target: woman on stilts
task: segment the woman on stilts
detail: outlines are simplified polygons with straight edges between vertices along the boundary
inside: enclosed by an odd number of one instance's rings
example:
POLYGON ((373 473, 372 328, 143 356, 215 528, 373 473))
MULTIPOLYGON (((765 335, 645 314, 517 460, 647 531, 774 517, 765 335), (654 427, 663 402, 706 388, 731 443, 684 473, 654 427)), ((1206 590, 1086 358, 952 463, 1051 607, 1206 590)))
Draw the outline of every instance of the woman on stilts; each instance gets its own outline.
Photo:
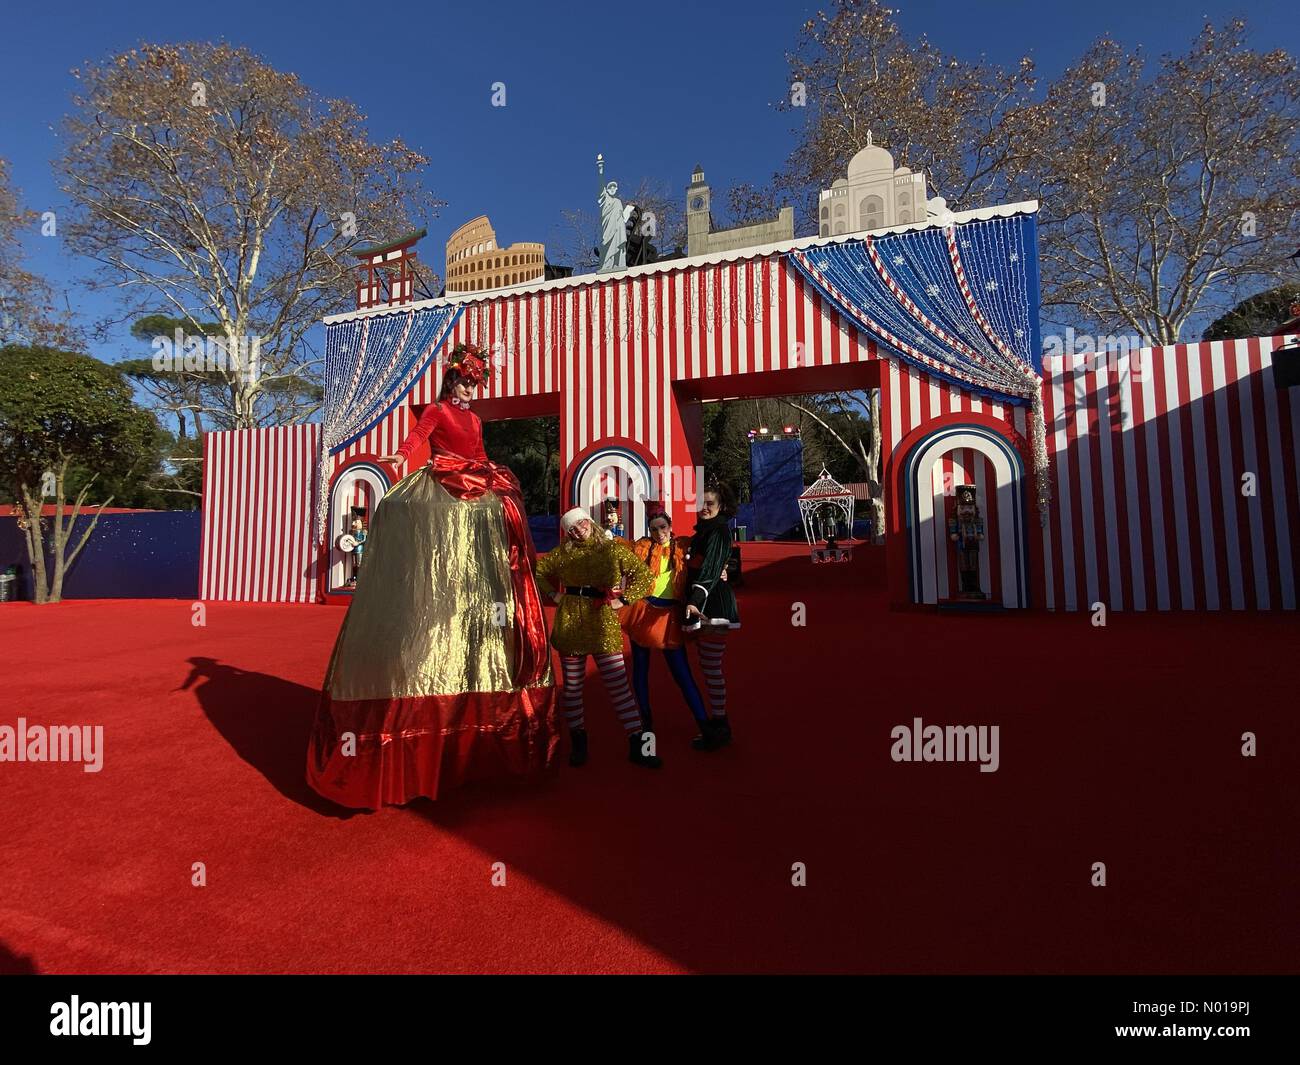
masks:
POLYGON ((740 628, 740 621, 734 592, 724 573, 733 548, 730 522, 737 510, 736 498, 729 486, 719 481, 703 492, 695 529, 688 551, 689 583, 687 587, 684 631, 697 637, 700 665, 710 706, 709 716, 692 745, 697 750, 712 751, 731 743, 732 732, 727 714, 727 691, 723 664, 729 633, 740 628))
POLYGON ((564 538, 561 544, 538 560, 537 579, 544 594, 551 594, 558 607, 553 623, 552 644, 561 654, 563 676, 562 709, 571 737, 570 765, 581 766, 588 760, 588 745, 584 701, 586 658, 594 657, 613 708, 628 737, 630 762, 655 769, 663 763, 654 752, 651 734, 644 734, 639 710, 628 686, 623 649, 623 635, 616 612, 647 594, 652 586, 649 572, 624 541, 606 538, 581 506, 568 511, 561 519, 564 538))
POLYGON ((484 451, 481 420, 469 408, 474 389, 486 379, 489 359, 472 346, 461 344, 451 352, 437 403, 429 404, 397 454, 383 459, 399 469, 426 438, 432 458, 389 488, 374 513, 366 544, 366 561, 334 647, 309 744, 306 779, 318 793, 346 807, 368 809, 432 797, 469 779, 535 773, 550 766, 558 743, 553 674, 542 603, 534 578, 535 554, 517 481, 509 469, 491 462, 484 451))

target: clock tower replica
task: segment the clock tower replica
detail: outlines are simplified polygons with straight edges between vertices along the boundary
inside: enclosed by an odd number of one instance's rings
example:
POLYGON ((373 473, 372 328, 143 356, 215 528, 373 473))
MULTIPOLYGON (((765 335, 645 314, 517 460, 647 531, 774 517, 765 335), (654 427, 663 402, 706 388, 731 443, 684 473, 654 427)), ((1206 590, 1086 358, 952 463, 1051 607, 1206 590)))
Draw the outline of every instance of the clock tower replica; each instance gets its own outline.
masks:
POLYGON ((687 256, 733 252, 742 249, 792 240, 794 235, 794 218, 792 207, 781 207, 774 218, 753 220, 742 225, 732 226, 717 230, 713 228, 710 206, 711 190, 705 182, 702 166, 697 164, 692 173, 692 182, 686 188, 687 256))
POLYGON ((701 165, 697 164, 692 174, 692 182, 686 188, 687 202, 686 218, 687 222, 687 256, 706 254, 709 250, 709 237, 711 226, 710 201, 710 189, 704 180, 704 173, 701 165))

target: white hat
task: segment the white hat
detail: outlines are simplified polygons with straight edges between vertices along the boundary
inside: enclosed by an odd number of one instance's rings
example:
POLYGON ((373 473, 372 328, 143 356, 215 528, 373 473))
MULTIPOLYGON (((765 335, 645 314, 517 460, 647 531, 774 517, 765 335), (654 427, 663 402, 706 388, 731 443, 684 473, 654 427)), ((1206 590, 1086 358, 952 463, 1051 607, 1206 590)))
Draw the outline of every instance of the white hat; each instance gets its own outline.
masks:
POLYGON ((583 520, 592 520, 589 513, 584 507, 574 507, 561 516, 561 522, 562 529, 566 533, 583 520))

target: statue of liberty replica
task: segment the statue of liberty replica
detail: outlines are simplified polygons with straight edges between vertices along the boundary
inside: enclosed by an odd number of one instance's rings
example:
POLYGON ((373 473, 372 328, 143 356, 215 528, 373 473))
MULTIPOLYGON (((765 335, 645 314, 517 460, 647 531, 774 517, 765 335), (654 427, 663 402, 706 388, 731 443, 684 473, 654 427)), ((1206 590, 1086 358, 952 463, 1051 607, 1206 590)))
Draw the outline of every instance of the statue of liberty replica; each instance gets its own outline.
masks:
POLYGON ((598 173, 603 180, 597 201, 600 209, 601 239, 601 260, 597 273, 605 273, 621 270, 626 267, 626 253, 627 239, 625 209, 623 202, 617 197, 618 185, 615 181, 603 182, 604 168, 603 155, 597 154, 598 173))

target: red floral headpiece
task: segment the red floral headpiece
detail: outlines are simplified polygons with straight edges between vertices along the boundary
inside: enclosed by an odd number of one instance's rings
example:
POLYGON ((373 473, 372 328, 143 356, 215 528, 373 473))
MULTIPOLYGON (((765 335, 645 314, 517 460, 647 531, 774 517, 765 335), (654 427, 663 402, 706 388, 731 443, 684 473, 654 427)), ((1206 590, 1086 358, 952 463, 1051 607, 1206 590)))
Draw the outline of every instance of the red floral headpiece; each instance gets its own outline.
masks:
POLYGON ((472 343, 460 342, 454 348, 446 364, 448 370, 454 369, 463 378, 476 387, 481 386, 491 371, 490 363, 491 355, 472 343))

